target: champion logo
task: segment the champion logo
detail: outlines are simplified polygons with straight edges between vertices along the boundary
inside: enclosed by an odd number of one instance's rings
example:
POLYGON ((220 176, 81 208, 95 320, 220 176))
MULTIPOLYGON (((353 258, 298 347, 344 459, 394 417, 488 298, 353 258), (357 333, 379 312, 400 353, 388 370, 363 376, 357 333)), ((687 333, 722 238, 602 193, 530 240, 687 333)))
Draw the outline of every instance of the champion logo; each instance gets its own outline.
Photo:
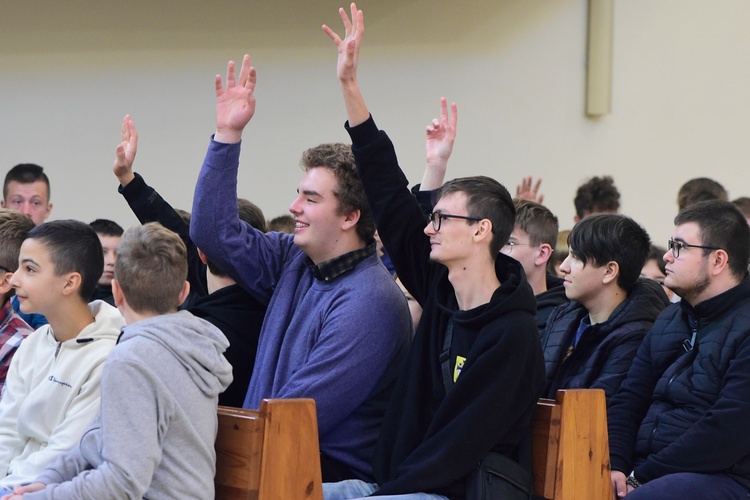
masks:
POLYGON ((72 385, 66 382, 57 379, 52 375, 48 376, 48 381, 70 388, 72 388, 72 385))

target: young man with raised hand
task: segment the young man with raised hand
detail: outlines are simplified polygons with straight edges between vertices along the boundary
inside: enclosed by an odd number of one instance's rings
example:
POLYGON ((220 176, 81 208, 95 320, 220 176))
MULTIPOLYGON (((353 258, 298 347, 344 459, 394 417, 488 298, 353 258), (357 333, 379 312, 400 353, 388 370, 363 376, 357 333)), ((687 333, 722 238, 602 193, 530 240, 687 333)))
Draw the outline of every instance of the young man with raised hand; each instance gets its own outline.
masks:
POLYGON ((750 434, 747 429, 750 418, 750 282, 746 274, 750 255, 750 230, 742 213, 730 202, 714 200, 698 203, 682 210, 674 220, 675 225, 664 259, 666 266, 665 284, 683 299, 664 310, 644 339, 620 389, 611 399, 607 410, 613 489, 617 496, 631 499, 747 499, 750 494, 750 434))
POLYGON ((373 237, 375 227, 348 145, 327 143, 303 152, 302 161, 304 173, 296 196, 289 209, 296 221, 295 234, 263 233, 240 221, 237 214, 236 185, 242 132, 254 114, 256 73, 245 55, 237 80, 233 61, 228 64, 226 88, 220 76, 216 76, 216 129, 197 183, 190 230, 191 238, 207 257, 253 295, 269 304, 260 337, 256 362, 244 406, 257 409, 263 398, 310 397, 316 401, 323 477, 327 481, 354 478, 372 480, 371 464, 372 451, 390 395, 408 348, 411 326, 405 297, 378 258, 373 237))
POLYGON ((518 262, 499 253, 514 227, 514 208, 510 194, 495 180, 485 177, 471 177, 452 180, 443 186, 428 222, 408 188, 408 182, 398 165, 394 149, 387 135, 376 127, 358 87, 356 69, 364 28, 363 13, 351 4, 351 18, 340 8, 346 34, 343 40, 327 26, 323 28, 338 48, 338 73, 348 117, 347 130, 351 136, 358 169, 382 238, 404 285, 424 307, 404 372, 401 376, 380 435, 374 463, 376 483, 350 482, 323 485, 326 499, 358 498, 372 494, 408 498, 464 498, 467 494, 467 479, 491 451, 514 461, 519 459, 519 444, 530 429, 531 416, 543 385, 543 361, 534 315, 534 296, 518 262))

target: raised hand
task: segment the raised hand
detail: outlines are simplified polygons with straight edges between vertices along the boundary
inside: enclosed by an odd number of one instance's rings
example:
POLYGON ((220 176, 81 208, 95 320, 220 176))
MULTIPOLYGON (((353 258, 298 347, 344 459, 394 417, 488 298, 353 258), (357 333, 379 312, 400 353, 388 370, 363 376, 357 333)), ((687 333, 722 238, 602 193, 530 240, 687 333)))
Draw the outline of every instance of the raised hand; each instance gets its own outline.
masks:
POLYGON ((457 115, 457 105, 452 103, 449 115, 446 98, 441 98, 441 113, 440 120, 434 119, 426 129, 426 169, 422 181, 421 190, 433 190, 438 188, 442 185, 448 161, 451 156, 456 135, 457 115))
POLYGON ((137 150, 138 136, 136 128, 129 115, 125 115, 122 124, 122 141, 116 148, 116 158, 113 165, 113 172, 122 186, 128 185, 135 177, 133 171, 133 165, 137 150))
POLYGON ((321 26, 324 31, 336 45, 338 50, 337 75, 341 81, 356 81, 356 73, 360 46, 365 31, 364 24, 363 12, 357 9, 356 4, 352 3, 350 7, 351 13, 351 20, 342 7, 338 10, 344 25, 345 31, 343 39, 330 28, 326 25, 321 26))
POLYGON ((533 176, 527 176, 522 179, 522 184, 517 185, 516 194, 516 198, 534 202, 542 204, 544 197, 544 195, 538 192, 542 181, 540 177, 534 185, 533 176))
POLYGON ((235 143, 240 141, 244 128, 255 113, 255 103, 254 90, 256 83, 256 69, 250 65, 250 56, 246 54, 243 58, 239 78, 235 80, 235 61, 229 61, 227 66, 226 89, 223 85, 221 75, 216 75, 215 84, 217 100, 216 107, 216 124, 217 128, 214 140, 218 142, 229 143, 235 143))

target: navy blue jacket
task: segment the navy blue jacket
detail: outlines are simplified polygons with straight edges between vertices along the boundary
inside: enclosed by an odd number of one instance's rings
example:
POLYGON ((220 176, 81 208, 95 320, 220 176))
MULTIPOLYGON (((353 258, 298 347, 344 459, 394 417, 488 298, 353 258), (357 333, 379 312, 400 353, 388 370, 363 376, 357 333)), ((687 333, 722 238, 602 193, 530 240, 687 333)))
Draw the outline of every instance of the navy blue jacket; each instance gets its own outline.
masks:
POLYGON ((750 433, 747 426, 750 421, 750 282, 746 276, 739 285, 694 307, 684 302, 670 306, 661 314, 644 340, 620 390, 611 400, 608 411, 609 434, 612 469, 628 474, 632 469, 640 482, 646 482, 668 474, 680 472, 727 473, 750 488, 750 433), (685 345, 694 332, 697 336, 693 348, 685 345))
POLYGON ((563 357, 575 336, 581 320, 589 313, 584 306, 577 302, 570 302, 567 306, 559 307, 548 321, 542 340, 545 359, 546 377, 545 397, 554 398, 557 389, 576 388, 602 388, 609 399, 617 390, 627 374, 641 342, 661 311, 670 304, 662 287, 653 280, 639 279, 624 301, 612 312, 607 321, 594 325, 580 340, 569 358, 562 363, 563 357))

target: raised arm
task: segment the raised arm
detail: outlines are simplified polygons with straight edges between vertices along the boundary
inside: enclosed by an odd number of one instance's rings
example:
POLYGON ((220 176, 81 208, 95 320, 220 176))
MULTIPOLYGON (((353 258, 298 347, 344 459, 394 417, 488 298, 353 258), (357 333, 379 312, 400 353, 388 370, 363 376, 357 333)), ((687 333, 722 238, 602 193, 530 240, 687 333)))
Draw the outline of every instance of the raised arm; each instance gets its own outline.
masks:
POLYGON ((357 79, 357 68, 359 51, 364 33, 364 21, 363 12, 357 9, 356 4, 352 3, 350 7, 351 11, 351 20, 343 8, 338 9, 346 31, 343 39, 325 24, 321 27, 337 46, 338 52, 337 73, 343 93, 348 118, 349 126, 354 127, 366 121, 369 117, 369 112, 360 91, 357 79))
POLYGON ((534 202, 542 204, 544 196, 539 190, 542 180, 541 178, 537 179, 536 183, 533 182, 533 176, 527 176, 522 178, 521 184, 517 185, 516 194, 516 198, 534 202))
POLYGON ((116 156, 113 166, 113 172, 120 183, 118 191, 124 198, 139 221, 143 224, 150 222, 157 222, 178 234, 185 244, 188 252, 188 280, 191 286, 191 290, 201 296, 208 295, 206 279, 206 268, 200 259, 198 252, 189 235, 189 226, 169 203, 161 197, 155 189, 147 184, 143 178, 133 171, 134 160, 137 153, 138 141, 138 134, 135 126, 130 116, 126 115, 122 123, 122 141, 116 148, 116 156))
POLYGON ((439 121, 436 117, 426 129, 426 166, 420 187, 420 191, 432 191, 442 187, 448 162, 452 152, 456 134, 457 116, 457 103, 451 103, 451 111, 449 116, 446 97, 441 100, 441 115, 439 121))

